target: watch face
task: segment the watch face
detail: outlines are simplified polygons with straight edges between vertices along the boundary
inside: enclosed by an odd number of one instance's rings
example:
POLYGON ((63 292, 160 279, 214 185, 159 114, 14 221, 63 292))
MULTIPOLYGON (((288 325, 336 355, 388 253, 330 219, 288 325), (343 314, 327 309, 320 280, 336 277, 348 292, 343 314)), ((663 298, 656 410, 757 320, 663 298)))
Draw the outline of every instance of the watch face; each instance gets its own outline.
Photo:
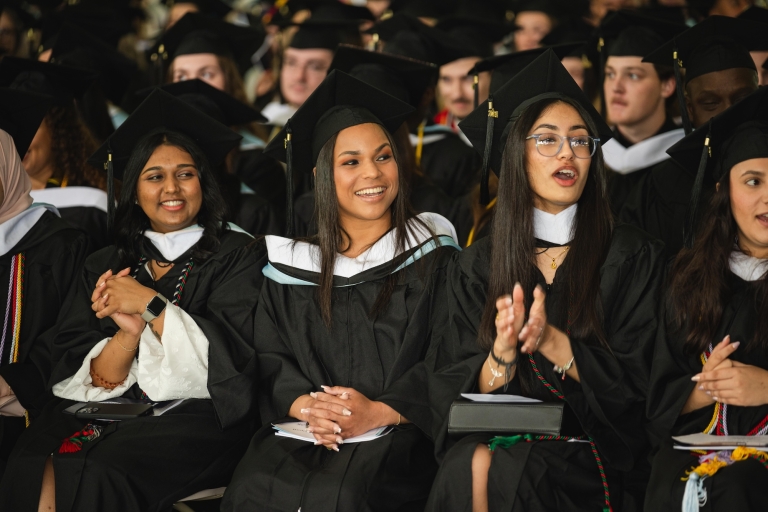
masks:
POLYGON ((162 298, 156 296, 156 297, 152 299, 149 303, 146 308, 148 312, 155 316, 159 316, 165 307, 166 303, 162 298))

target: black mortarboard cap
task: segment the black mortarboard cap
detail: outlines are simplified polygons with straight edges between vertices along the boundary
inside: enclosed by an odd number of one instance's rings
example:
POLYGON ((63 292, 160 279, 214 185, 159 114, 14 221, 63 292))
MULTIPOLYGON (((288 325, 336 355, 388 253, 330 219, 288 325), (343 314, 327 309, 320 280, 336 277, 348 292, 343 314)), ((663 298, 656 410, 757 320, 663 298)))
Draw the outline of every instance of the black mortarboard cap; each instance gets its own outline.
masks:
POLYGON ((675 23, 626 10, 608 13, 595 32, 599 38, 598 46, 602 47, 601 52, 609 56, 636 56, 643 57, 649 54, 668 40, 687 29, 687 25, 675 23))
POLYGON ((555 19, 559 18, 563 15, 564 3, 553 0, 525 0, 519 1, 511 2, 511 6, 516 14, 529 11, 542 12, 555 19))
POLYGON ((492 71, 490 88, 490 92, 494 93, 499 90, 502 86, 526 67, 542 54, 551 49, 557 56, 561 60, 572 53, 576 50, 584 46, 584 42, 579 42, 575 43, 569 43, 547 47, 534 49, 495 56, 484 59, 478 62, 468 74, 473 75, 488 71, 492 71))
POLYGON ((467 15, 457 14, 441 18, 435 28, 451 33, 461 34, 465 37, 475 37, 491 43, 496 43, 502 40, 505 36, 514 31, 515 27, 504 23, 499 20, 486 18, 475 15, 467 15))
POLYGON ((231 58, 236 62, 242 72, 251 66, 251 58, 261 46, 265 38, 265 31, 248 27, 244 27, 231 24, 224 21, 197 13, 187 13, 163 35, 153 51, 154 54, 163 57, 167 56, 171 60, 180 55, 208 53, 231 58))
POLYGON ((164 2, 169 9, 176 4, 191 4, 196 6, 200 14, 214 16, 220 18, 224 17, 233 10, 231 6, 220 0, 165 0, 164 2))
POLYGON ((406 14, 398 13, 366 30, 366 33, 372 34, 386 42, 383 52, 415 58, 441 66, 464 57, 475 56, 472 50, 463 46, 462 41, 445 32, 429 26, 412 16, 406 14))
POLYGON ((456 0, 392 0, 390 7, 391 11, 396 14, 406 14, 413 17, 420 18, 438 18, 452 12, 457 6, 456 0))
POLYGON ((55 105, 63 105, 85 93, 98 76, 90 70, 13 57, 4 57, 0 63, 0 86, 13 88, 51 96, 55 105))
POLYGON ((686 224, 685 239, 686 247, 692 247, 694 236, 693 228, 703 185, 706 178, 717 182, 735 165, 743 161, 755 158, 768 158, 768 88, 762 87, 750 95, 716 116, 669 148, 666 152, 685 169, 690 171, 697 168, 686 224))
POLYGON ((737 16, 738 19, 745 19, 766 24, 768 24, 768 9, 759 7, 754 5, 747 9, 737 16))
POLYGON ((319 4, 311 8, 311 19, 318 20, 332 20, 343 21, 343 20, 356 22, 365 21, 375 21, 375 17, 371 11, 366 7, 362 6, 357 6, 343 3, 338 0, 325 0, 318 3, 319 4))
POLYGON ((338 45, 347 42, 351 42, 353 37, 359 37, 359 28, 357 22, 345 20, 338 20, 316 19, 312 17, 301 23, 294 24, 299 28, 292 37, 288 46, 292 48, 301 49, 307 49, 320 48, 335 51, 338 45))
POLYGON ((17 89, 2 88, 0 92, 0 128, 8 133, 13 139, 19 155, 23 158, 47 112, 54 102, 50 96, 17 89))
POLYGON ((294 172, 311 173, 320 151, 325 143, 334 135, 343 129, 361 124, 372 123, 380 124, 391 133, 395 132, 415 110, 410 105, 339 70, 333 70, 323 81, 266 147, 264 153, 287 164, 287 192, 289 196, 286 223, 290 230, 292 214, 292 177, 294 172), (293 146, 297 146, 297 150, 293 151, 293 146))
MULTIPOLYGON (((122 180, 125 167, 136 145, 147 135, 155 130, 162 128, 182 133, 194 140, 213 167, 217 166, 233 148, 237 146, 242 137, 229 128, 178 98, 160 89, 154 90, 88 160, 91 165, 106 168, 108 175, 108 197, 114 197, 114 179, 122 180)), ((110 200, 108 214, 109 225, 113 226, 114 204, 110 200)))
POLYGON ((81 0, 77 3, 66 5, 63 9, 47 13, 42 19, 42 39, 44 43, 52 36, 59 32, 63 23, 68 22, 78 26, 83 30, 100 39, 111 46, 116 47, 123 36, 133 31, 132 19, 125 16, 110 2, 106 0, 99 0, 85 1, 81 0))
POLYGON ((481 201, 486 205, 489 199, 488 188, 488 172, 490 167, 497 175, 500 171, 505 143, 505 137, 511 124, 526 107, 542 99, 568 97, 578 102, 588 113, 598 129, 598 133, 593 135, 603 144, 612 137, 612 131, 561 63, 559 58, 554 51, 548 49, 503 86, 458 124, 460 128, 483 158, 481 182, 481 201))
POLYGON ((98 81, 107 98, 115 104, 120 104, 128 88, 138 72, 138 68, 134 61, 125 56, 112 47, 69 22, 65 22, 60 31, 49 43, 52 50, 51 62, 91 70, 98 73, 98 81))
MULTIPOLYGON (((200 110, 226 126, 234 126, 243 125, 253 122, 265 122, 266 118, 256 109, 239 101, 230 95, 218 89, 199 79, 192 79, 164 85, 159 88, 200 110)), ((156 88, 147 88, 137 92, 137 95, 143 98, 149 95, 156 88)))
POLYGON ((437 67, 433 64, 390 54, 370 51, 349 45, 340 45, 329 70, 337 69, 351 75, 400 99, 411 104, 414 108, 418 107, 426 89, 433 83, 437 72, 437 67), (405 97, 393 93, 400 88, 406 93, 405 97))

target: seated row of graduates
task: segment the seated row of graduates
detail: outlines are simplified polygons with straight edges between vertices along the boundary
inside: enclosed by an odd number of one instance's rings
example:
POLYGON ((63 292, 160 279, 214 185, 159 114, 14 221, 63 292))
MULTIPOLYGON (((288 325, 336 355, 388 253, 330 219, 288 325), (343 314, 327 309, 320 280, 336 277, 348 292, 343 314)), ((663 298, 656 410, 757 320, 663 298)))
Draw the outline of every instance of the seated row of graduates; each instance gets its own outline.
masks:
MULTIPOLYGON (((318 235, 304 240, 269 236, 258 241, 222 221, 224 206, 211 170, 239 140, 237 134, 162 90, 155 90, 95 154, 123 184, 114 222, 114 244, 84 259, 84 241, 42 205, 30 205, 29 185, 12 138, 1 132, 3 200, 0 215, 9 302, 0 348, 3 394, 15 393, 29 417, 2 419, 3 444, 8 451, 19 434, 0 484, 0 509, 24 511, 54 505, 56 510, 166 510, 176 501, 203 489, 227 486, 221 510, 598 510, 665 510, 679 507, 685 484, 680 477, 699 463, 690 453, 672 450, 668 435, 706 430, 714 412, 731 434, 748 434, 768 412, 762 386, 766 379, 764 292, 768 155, 768 101, 762 89, 685 138, 670 151, 683 165, 697 167, 706 140, 714 155, 699 166, 699 186, 716 188, 710 208, 701 216, 699 236, 674 261, 666 291, 663 245, 636 228, 613 221, 605 190, 606 176, 600 149, 611 131, 550 50, 512 79, 461 124, 499 180, 497 211, 491 234, 460 252, 452 225, 440 216, 410 210, 393 133, 412 111, 410 106, 340 71, 331 73, 265 151, 287 163, 289 182, 294 173, 314 173, 318 235), (450 404, 461 392, 521 394, 547 401, 563 401, 579 421, 561 439, 502 445, 488 450, 488 433, 450 439, 445 428, 450 404), (63 411, 75 401, 101 401, 117 397, 186 400, 165 414, 107 424, 82 420, 63 411), (270 424, 286 417, 307 421, 317 444, 276 436, 270 424), (385 424, 396 426, 390 434, 368 442, 344 445, 344 440, 385 424), (147 323, 140 316, 159 293, 168 298, 162 312, 147 323), (649 443, 659 451, 651 471, 649 443)), ((765 469, 753 459, 724 468, 704 483, 713 510, 764 502, 766 487, 753 484, 765 469)))

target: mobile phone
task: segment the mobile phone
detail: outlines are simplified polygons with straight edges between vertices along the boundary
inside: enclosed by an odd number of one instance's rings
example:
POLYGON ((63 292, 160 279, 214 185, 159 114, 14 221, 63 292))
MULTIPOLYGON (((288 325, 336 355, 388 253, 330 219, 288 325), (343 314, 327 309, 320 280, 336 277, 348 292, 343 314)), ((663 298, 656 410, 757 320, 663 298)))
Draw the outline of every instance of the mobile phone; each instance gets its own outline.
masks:
POLYGON ((124 420, 136 418, 150 414, 153 408, 153 404, 108 403, 94 402, 88 402, 75 412, 75 416, 80 419, 113 420, 124 420))

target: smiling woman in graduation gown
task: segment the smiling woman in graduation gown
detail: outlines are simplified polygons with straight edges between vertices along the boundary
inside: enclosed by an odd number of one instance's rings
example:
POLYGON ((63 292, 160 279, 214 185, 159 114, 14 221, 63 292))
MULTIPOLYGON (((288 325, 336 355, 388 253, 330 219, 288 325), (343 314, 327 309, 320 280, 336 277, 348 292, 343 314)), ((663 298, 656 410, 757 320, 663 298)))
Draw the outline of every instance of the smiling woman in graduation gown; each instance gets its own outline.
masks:
MULTIPOLYGON (((69 300, 88 250, 88 243, 84 236, 59 219, 56 209, 34 203, 30 195, 31 183, 24 169, 14 141, 8 133, 0 130, 0 182, 2 189, 0 204, 0 271, 2 291, 6 306, 0 346, 0 460, 0 476, 4 470, 6 461, 18 437, 37 416, 51 396, 45 389, 51 372, 50 346, 46 341, 46 333, 52 329, 69 300)), ((13 90, 3 90, 0 126, 12 125, 23 152, 44 115, 46 97, 13 90), (21 116, 10 113, 19 107, 22 112, 21 116), (35 115, 35 105, 43 106, 35 115)))
MULTIPOLYGON (((209 165, 219 163, 240 137, 164 91, 154 91, 109 139, 116 175, 124 181, 118 212, 116 244, 88 257, 67 317, 58 324, 51 342, 55 365, 50 381, 57 399, 48 404, 41 417, 23 435, 9 461, 9 469, 0 485, 0 507, 4 510, 33 510, 55 501, 56 510, 166 510, 177 500, 207 488, 225 486, 252 433, 258 417, 255 407, 256 362, 253 347, 252 317, 261 282, 260 269, 264 253, 250 236, 231 230, 222 222, 223 206, 209 165), (116 398, 157 401, 184 399, 161 417, 146 416, 112 423, 82 420, 61 411, 75 403, 116 398)), ((106 144, 93 158, 107 160, 106 144)))
POLYGON ((638 472, 646 445, 643 428, 644 398, 656 325, 656 301, 662 278, 661 246, 633 227, 613 224, 605 194, 601 150, 592 142, 593 157, 564 145, 555 157, 545 157, 529 134, 551 133, 603 139, 609 130, 552 51, 547 51, 495 93, 492 106, 506 122, 492 123, 492 148, 485 148, 489 103, 485 103, 462 122, 461 129, 489 156, 491 169, 501 169, 496 219, 513 215, 521 221, 513 226, 494 223, 492 233, 459 254, 449 264, 446 295, 448 315, 435 356, 430 391, 438 449, 445 454, 426 510, 470 511, 569 510, 640 510, 644 485, 638 472), (489 457, 490 432, 466 436, 445 453, 445 449, 457 440, 446 437, 450 404, 463 392, 486 392, 522 395, 548 402, 565 402, 565 412, 559 440, 503 438, 489 457), (581 189, 544 181, 568 166, 582 182, 581 189), (518 325, 508 334, 510 347, 504 354, 497 333, 499 322, 509 322, 511 308, 518 325), (499 268, 500 243, 510 259, 524 262, 499 268), (578 305, 594 304, 596 316, 587 321, 589 308, 578 305), (509 151, 511 144, 522 156, 515 160, 509 151), (553 213, 553 204, 561 204, 561 211, 553 213), (567 442, 577 436, 581 442, 567 442), (513 297, 500 297, 513 291, 513 297))
MULTIPOLYGON (((432 329, 442 313, 434 293, 448 259, 457 246, 452 225, 437 214, 412 215, 404 191, 407 182, 399 164, 396 146, 387 131, 399 126, 411 111, 408 105, 340 71, 333 71, 290 120, 292 167, 310 173, 316 164, 318 236, 300 241, 268 236, 269 265, 263 270, 266 278, 255 317, 256 343, 262 380, 260 406, 263 421, 279 423, 288 417, 308 422, 322 445, 277 436, 269 423, 256 434, 225 495, 222 510, 292 511, 302 508, 324 511, 422 510, 436 468, 430 439, 431 423, 423 362, 433 340, 432 329), (392 424, 395 430, 381 438, 359 443, 343 443, 343 438, 392 424), (322 420, 328 402, 334 402, 333 431, 322 420), (350 234, 347 243, 330 232, 343 230, 350 234), (323 245, 323 239, 340 240, 329 247, 323 245), (321 439, 319 428, 324 428, 332 435, 321 439), (327 266, 326 254, 331 253, 333 267, 327 266), (345 245, 359 248, 354 252, 343 249, 345 245), (358 197, 364 192, 376 200, 358 197), (361 228, 376 229, 375 236, 361 228)), ((276 138, 275 147, 283 148, 284 133, 276 138)))
MULTIPOLYGON (((768 230, 760 216, 765 216, 768 188, 768 90, 761 89, 712 119, 670 149, 672 157, 686 167, 699 166, 699 172, 717 185, 694 240, 689 238, 672 266, 664 318, 665 332, 657 342, 648 401, 648 414, 658 452, 654 458, 646 510, 682 509, 686 512, 704 511, 757 510, 764 508, 768 495, 765 485, 767 450, 718 451, 717 456, 726 466, 706 465, 706 452, 673 449, 672 436, 702 433, 714 435, 765 435, 768 430, 768 397, 765 391, 768 381, 768 317, 764 314, 768 269, 768 230), (711 147, 713 158, 701 157, 707 144, 711 147)), ((693 198, 701 192, 694 189, 693 198)))

